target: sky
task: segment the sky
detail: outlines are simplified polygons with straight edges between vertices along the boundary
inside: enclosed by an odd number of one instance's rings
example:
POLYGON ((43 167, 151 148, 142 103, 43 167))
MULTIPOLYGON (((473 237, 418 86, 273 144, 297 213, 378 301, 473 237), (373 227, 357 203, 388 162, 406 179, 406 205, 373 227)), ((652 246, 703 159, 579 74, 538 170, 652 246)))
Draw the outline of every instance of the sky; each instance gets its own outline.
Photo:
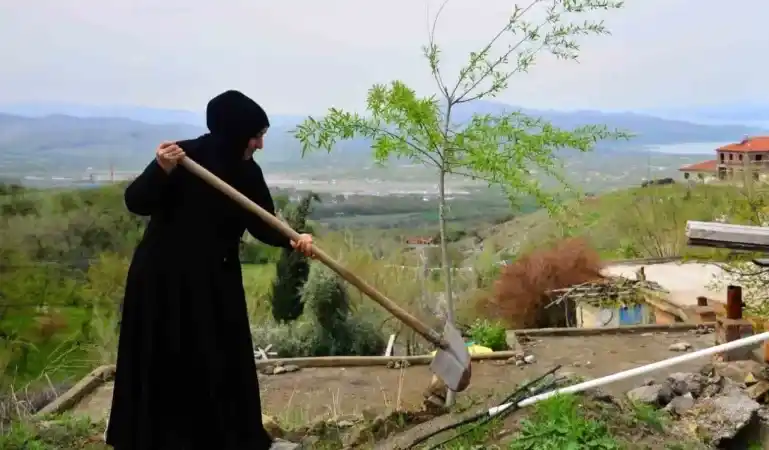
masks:
MULTIPOLYGON (((101 105, 124 104, 201 111, 210 97, 226 89, 239 89, 256 99, 271 114, 318 114, 330 107, 362 110, 367 90, 374 84, 400 79, 427 96, 437 90, 420 49, 427 41, 429 20, 441 4, 436 0, 219 0, 31 0, 0 2, 0 103, 61 102, 101 105)), ((769 41, 766 37, 767 0, 627 0, 624 8, 601 15, 613 35, 585 38, 579 63, 562 61, 543 55, 529 73, 516 76, 498 101, 530 108, 629 110, 750 101, 768 101, 769 41)), ((450 0, 438 22, 436 38, 444 53, 444 76, 451 80, 470 51, 480 48, 507 21, 515 1, 487 0, 450 0)))

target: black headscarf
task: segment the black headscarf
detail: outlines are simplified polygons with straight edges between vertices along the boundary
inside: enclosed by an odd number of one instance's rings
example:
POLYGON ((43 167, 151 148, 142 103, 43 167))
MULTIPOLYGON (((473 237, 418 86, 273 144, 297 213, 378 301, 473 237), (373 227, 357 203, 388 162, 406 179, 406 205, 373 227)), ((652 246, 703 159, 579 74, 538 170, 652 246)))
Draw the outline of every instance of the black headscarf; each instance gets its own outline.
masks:
POLYGON ((206 113, 206 122, 211 135, 224 145, 220 150, 234 157, 241 158, 249 140, 257 136, 270 126, 269 121, 266 113, 255 101, 239 91, 230 90, 216 96, 208 102, 206 113))

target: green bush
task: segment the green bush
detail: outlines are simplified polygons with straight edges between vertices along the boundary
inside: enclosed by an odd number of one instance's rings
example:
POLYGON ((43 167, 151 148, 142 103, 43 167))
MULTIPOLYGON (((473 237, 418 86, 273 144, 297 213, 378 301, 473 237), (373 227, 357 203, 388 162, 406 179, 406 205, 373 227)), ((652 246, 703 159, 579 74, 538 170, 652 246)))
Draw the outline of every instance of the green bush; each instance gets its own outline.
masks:
POLYGON ((384 352, 385 342, 379 331, 371 324, 356 317, 350 317, 336 329, 332 331, 320 328, 319 333, 315 333, 314 338, 311 342, 311 346, 313 354, 308 356, 333 356, 340 355, 363 356, 379 356, 384 352))
POLYGON ((470 329, 470 335, 474 343, 481 346, 487 347, 494 351, 503 351, 508 348, 507 341, 507 333, 505 327, 501 324, 497 322, 490 322, 486 320, 477 319, 470 329))
POLYGON ((346 322, 351 310, 349 297, 342 282, 335 273, 320 264, 312 264, 309 275, 302 293, 302 301, 311 307, 315 321, 325 330, 332 331, 346 322))
POLYGON ((255 348, 258 347, 265 348, 271 344, 270 351, 277 353, 278 357, 284 358, 289 357, 300 357, 315 356, 314 344, 317 331, 315 329, 316 325, 311 321, 300 320, 288 323, 263 323, 256 326, 252 327, 252 336, 255 348))
POLYGON ((308 312, 303 319, 289 323, 263 324, 253 329, 252 333, 255 346, 263 348, 272 344, 271 350, 277 352, 280 357, 296 357, 349 355, 358 356, 381 355, 385 347, 385 341, 381 332, 375 326, 352 313, 349 297, 340 279, 332 272, 320 264, 311 264, 307 282, 302 292, 302 303, 308 306, 308 312))

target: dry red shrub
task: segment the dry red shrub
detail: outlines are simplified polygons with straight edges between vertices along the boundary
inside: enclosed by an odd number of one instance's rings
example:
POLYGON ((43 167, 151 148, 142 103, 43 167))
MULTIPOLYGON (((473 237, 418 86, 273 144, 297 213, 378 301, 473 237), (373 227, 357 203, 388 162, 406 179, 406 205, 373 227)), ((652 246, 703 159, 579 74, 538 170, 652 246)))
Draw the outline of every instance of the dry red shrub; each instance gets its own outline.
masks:
POLYGON ((547 293, 552 290, 559 289, 601 278, 600 272, 602 267, 600 255, 582 239, 572 238, 561 241, 549 249, 538 250, 523 256, 511 264, 503 267, 499 278, 495 283, 493 296, 479 305, 487 315, 491 315, 514 329, 535 328, 558 326, 561 318, 553 316, 559 314, 563 317, 563 310, 558 308, 544 308, 552 301, 547 293))

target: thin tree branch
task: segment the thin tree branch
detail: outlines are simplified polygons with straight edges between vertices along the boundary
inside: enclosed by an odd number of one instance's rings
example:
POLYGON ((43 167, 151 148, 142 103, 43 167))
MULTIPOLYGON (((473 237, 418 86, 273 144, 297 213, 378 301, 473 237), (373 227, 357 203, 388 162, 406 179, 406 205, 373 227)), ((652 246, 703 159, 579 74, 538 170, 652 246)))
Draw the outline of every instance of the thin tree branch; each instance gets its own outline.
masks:
MULTIPOLYGON (((418 146, 404 137, 384 129, 377 127, 370 126, 366 124, 358 124, 359 127, 367 130, 373 134, 380 133, 397 140, 409 146, 416 152, 424 156, 437 166, 440 167, 439 162, 430 154, 429 150, 418 146)), ((417 139, 414 139, 420 144, 426 147, 429 147, 417 139)))
POLYGON ((769 268, 766 268, 750 272, 745 271, 741 269, 731 267, 730 265, 723 263, 717 263, 716 265, 720 268, 726 272, 745 277, 751 277, 764 275, 769 273, 769 268))
MULTIPOLYGON (((494 87, 484 90, 471 97, 464 97, 471 92, 487 77, 514 51, 529 39, 523 38, 520 42, 504 55, 500 57, 497 61, 490 65, 487 69, 470 88, 465 91, 456 101, 457 104, 465 103, 477 100, 483 98, 493 91, 494 87)), ((519 65, 504 77, 505 82, 521 71, 521 65, 519 65)), ((545 45, 544 43, 535 50, 530 53, 534 54, 540 52, 545 45)))
POLYGON ((478 175, 471 173, 458 171, 450 168, 450 167, 446 169, 446 173, 463 177, 475 179, 486 182, 492 184, 498 183, 500 181, 483 175, 478 175))
MULTIPOLYGON (((435 16, 429 32, 429 51, 437 53, 437 46, 435 43, 436 39, 435 39, 437 23, 449 0, 444 0, 435 16)), ((440 69, 436 61, 435 65, 431 60, 431 72, 439 88, 448 102, 450 99, 448 88, 445 83, 441 74, 440 69)))
MULTIPOLYGON (((517 10, 515 15, 511 17, 506 25, 497 32, 497 33, 485 47, 473 57, 468 65, 464 69, 460 71, 460 75, 454 88, 450 96, 455 99, 454 104, 462 103, 462 98, 474 89, 491 72, 488 70, 476 80, 470 88, 466 89, 462 95, 456 96, 456 92, 472 69, 491 49, 496 42, 509 28, 511 23, 521 18, 532 8, 545 0, 533 0, 530 4, 521 10, 517 10)), ((502 57, 498 58, 493 67, 497 66, 508 56, 524 43, 528 41, 528 34, 525 34, 519 42, 508 50, 502 57)), ((537 29, 542 28, 541 24, 537 29)))

